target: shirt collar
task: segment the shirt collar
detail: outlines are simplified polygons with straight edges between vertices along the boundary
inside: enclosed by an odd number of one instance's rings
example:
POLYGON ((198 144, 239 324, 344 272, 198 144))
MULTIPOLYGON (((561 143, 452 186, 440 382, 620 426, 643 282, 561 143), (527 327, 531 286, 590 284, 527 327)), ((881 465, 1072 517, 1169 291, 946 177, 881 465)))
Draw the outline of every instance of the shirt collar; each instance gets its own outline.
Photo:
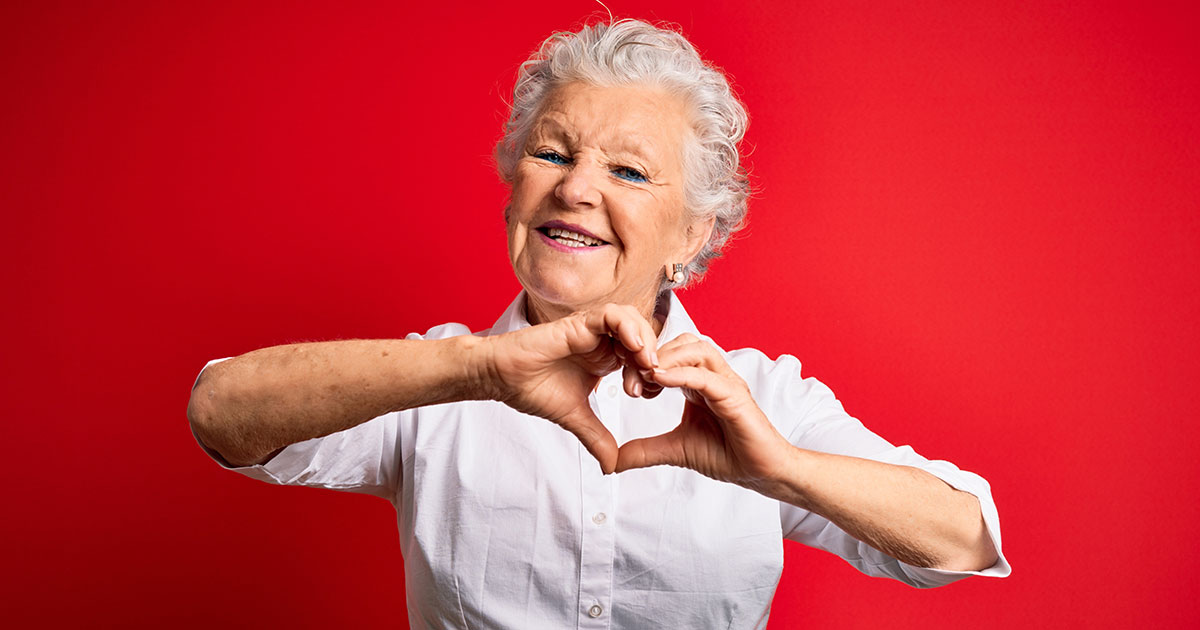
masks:
MULTIPOLYGON (((667 291, 665 299, 660 302, 657 314, 665 314, 665 320, 659 338, 659 345, 685 333, 701 336, 695 324, 673 291, 667 291)), ((531 326, 526 317, 526 291, 522 290, 495 323, 488 334, 495 335, 519 330, 531 326)))
POLYGON ((502 334, 530 326, 524 314, 525 310, 526 296, 526 292, 522 289, 502 314, 496 321, 488 332, 488 336, 502 334))

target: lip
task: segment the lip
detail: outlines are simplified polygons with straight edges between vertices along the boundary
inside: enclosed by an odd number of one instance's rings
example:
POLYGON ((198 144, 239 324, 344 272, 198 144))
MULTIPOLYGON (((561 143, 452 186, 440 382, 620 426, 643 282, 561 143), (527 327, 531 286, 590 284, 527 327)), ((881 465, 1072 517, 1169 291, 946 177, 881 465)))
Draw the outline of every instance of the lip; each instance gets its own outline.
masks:
POLYGON ((539 230, 555 228, 567 230, 578 233, 583 235, 603 242, 603 244, 609 244, 606 240, 576 225, 557 220, 553 220, 540 225, 535 229, 539 230))
MULTIPOLYGON (((538 229, 535 231, 540 239, 551 248, 560 251, 573 254, 580 254, 592 252, 602 249, 608 245, 603 245, 591 247, 572 247, 564 245, 546 235, 538 229)), ((577 231, 572 228, 562 227, 563 229, 570 229, 577 231)), ((557 225, 551 226, 546 227, 561 227, 557 225)))

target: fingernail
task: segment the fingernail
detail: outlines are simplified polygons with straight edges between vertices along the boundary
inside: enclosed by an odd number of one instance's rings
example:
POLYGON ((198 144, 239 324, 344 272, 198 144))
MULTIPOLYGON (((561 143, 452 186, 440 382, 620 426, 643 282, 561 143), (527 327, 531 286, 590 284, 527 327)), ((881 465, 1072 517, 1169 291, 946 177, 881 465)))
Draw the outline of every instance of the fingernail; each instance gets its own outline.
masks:
POLYGON ((644 344, 640 335, 636 335, 634 340, 635 344, 636 344, 640 347, 644 346, 644 344))
POLYGON ((650 354, 651 365, 657 368, 659 364, 658 359, 656 352, 652 350, 650 354))
POLYGON ((640 397, 642 393, 642 384, 639 382, 635 382, 633 386, 634 394, 635 397, 640 397))

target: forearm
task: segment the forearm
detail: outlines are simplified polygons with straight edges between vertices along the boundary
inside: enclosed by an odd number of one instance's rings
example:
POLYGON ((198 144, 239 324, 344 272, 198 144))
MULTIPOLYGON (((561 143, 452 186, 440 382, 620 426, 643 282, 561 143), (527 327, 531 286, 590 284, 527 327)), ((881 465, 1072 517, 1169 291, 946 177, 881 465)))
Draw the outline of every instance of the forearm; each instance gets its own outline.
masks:
POLYGON ((936 477, 916 468, 887 464, 859 458, 823 453, 791 447, 779 479, 767 491, 773 497, 825 517, 850 535, 891 556, 912 565, 949 570, 981 570, 994 564, 998 558, 983 521, 978 499, 973 495, 957 490, 936 477))
POLYGON ((468 335, 441 340, 355 340, 294 344, 260 349, 206 368, 192 393, 187 414, 199 438, 233 465, 260 463, 274 451, 289 444, 341 431, 391 411, 481 397, 484 389, 480 383, 482 359, 481 340, 468 335))

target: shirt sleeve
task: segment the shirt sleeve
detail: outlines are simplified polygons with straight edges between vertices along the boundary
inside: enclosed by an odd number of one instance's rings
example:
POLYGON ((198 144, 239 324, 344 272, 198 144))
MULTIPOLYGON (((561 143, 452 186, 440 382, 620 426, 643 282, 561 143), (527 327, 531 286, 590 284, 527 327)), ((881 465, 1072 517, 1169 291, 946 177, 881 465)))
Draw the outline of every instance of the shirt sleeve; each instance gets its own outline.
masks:
POLYGON ((785 538, 834 553, 865 574, 896 579, 918 588, 942 586, 972 575, 1004 577, 1012 572, 1002 550, 999 517, 988 482, 976 474, 961 470, 951 462, 925 459, 909 446, 895 446, 869 430, 859 421, 848 414, 829 388, 813 378, 801 378, 799 361, 785 354, 769 368, 770 374, 761 374, 766 386, 765 397, 773 402, 768 414, 792 444, 805 449, 851 456, 921 469, 940 479, 952 487, 973 494, 979 501, 985 526, 998 554, 998 561, 992 566, 980 571, 951 571, 913 566, 896 559, 854 538, 826 518, 789 504, 780 503, 781 525, 785 538))
MULTIPOLYGON (((340 432, 288 445, 263 464, 248 466, 232 466, 221 455, 203 443, 192 428, 193 435, 201 449, 222 467, 255 479, 277 485, 314 487, 370 494, 395 502, 400 483, 397 441, 398 413, 389 413, 340 432)), ((227 359, 217 359, 207 363, 202 370, 227 359)))

